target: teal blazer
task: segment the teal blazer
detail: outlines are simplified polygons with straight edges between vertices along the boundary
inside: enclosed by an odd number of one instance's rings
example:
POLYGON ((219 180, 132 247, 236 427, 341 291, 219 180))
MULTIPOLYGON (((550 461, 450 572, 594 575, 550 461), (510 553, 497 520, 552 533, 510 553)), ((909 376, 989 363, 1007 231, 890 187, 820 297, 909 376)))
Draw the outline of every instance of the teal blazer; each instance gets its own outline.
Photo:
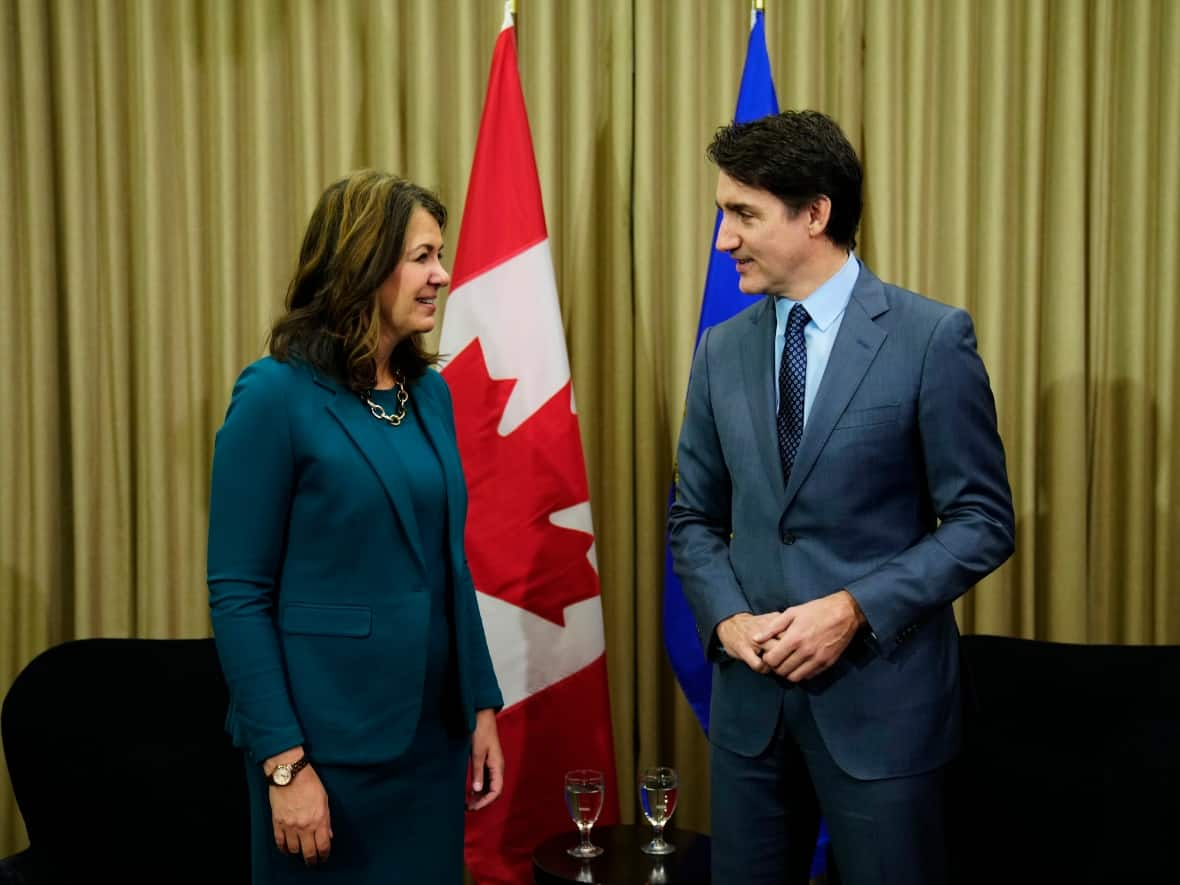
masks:
POLYGON ((428 574, 447 570, 461 711, 471 732, 477 710, 502 706, 463 546, 467 502, 449 391, 440 374, 430 370, 409 385, 411 402, 440 461, 446 486, 448 561, 425 562, 404 468, 389 456, 395 429, 374 419, 362 401, 346 387, 298 362, 280 362, 268 356, 245 368, 236 383, 222 428, 217 432, 212 474, 207 570, 213 631, 231 699, 226 725, 235 743, 258 761, 300 744, 315 761, 326 764, 371 764, 392 761, 408 748, 417 727, 422 699, 431 601, 428 574))

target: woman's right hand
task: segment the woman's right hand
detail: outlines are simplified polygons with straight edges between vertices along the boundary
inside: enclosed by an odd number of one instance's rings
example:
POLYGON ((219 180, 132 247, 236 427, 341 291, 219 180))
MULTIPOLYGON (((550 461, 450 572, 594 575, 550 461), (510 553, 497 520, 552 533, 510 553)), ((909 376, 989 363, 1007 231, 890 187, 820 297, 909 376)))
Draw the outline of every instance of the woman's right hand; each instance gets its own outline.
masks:
MULTIPOLYGON (((290 783, 282 787, 270 785, 269 790, 274 840, 279 851, 294 855, 302 855, 306 864, 313 865, 325 861, 330 853, 332 834, 327 793, 313 766, 309 764, 297 772, 290 783)), ((303 754, 301 750, 293 755, 289 751, 267 761, 263 769, 269 773, 280 762, 290 763, 303 754)))

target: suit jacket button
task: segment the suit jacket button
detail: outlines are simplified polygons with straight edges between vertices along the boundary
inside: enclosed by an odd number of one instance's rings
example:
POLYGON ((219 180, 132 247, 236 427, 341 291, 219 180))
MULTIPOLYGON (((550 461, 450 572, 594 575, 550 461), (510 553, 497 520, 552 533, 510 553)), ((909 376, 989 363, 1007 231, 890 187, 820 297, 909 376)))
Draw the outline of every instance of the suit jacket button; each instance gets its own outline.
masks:
POLYGON ((796 542, 796 537, 793 533, 789 532, 784 532, 782 536, 782 540, 784 544, 788 545, 792 545, 796 542))

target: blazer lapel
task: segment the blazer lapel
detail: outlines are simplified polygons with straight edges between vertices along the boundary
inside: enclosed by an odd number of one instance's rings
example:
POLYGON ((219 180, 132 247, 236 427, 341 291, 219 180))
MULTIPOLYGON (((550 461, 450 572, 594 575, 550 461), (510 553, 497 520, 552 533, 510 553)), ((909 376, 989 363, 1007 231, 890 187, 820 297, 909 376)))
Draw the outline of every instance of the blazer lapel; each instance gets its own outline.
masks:
POLYGON ((457 454, 457 441, 446 432, 447 422, 436 397, 423 395, 414 398, 411 405, 417 407, 422 430, 438 459, 443 473, 448 517, 447 529, 448 537, 454 539, 456 530, 462 530, 462 525, 456 525, 455 506, 467 492, 457 454))
POLYGON ((751 321, 742 342, 741 357, 744 379, 743 389, 746 393, 755 448, 763 462, 766 473, 780 495, 783 491, 783 471, 777 444, 774 415, 775 390, 774 385, 774 342, 776 319, 773 297, 767 296, 760 308, 750 312, 751 321))
POLYGON ((847 307, 822 380, 809 414, 785 493, 785 507, 789 507, 802 483, 814 465, 837 421, 846 408, 888 334, 873 319, 889 309, 880 281, 862 264, 861 271, 847 307))
POLYGON ((327 408, 359 449, 379 479, 407 538, 413 558, 422 572, 426 571, 420 535, 406 479, 406 469, 389 436, 395 429, 374 418, 359 397, 341 386, 327 408))

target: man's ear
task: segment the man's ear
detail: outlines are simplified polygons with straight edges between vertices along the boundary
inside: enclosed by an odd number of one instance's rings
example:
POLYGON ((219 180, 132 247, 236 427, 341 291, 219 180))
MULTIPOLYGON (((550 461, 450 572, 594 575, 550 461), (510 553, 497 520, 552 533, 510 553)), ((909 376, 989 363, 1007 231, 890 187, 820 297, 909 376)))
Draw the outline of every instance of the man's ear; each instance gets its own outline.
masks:
POLYGON ((808 218, 808 231, 810 236, 815 237, 823 236, 829 223, 832 207, 830 198, 825 195, 819 195, 807 206, 808 218))

